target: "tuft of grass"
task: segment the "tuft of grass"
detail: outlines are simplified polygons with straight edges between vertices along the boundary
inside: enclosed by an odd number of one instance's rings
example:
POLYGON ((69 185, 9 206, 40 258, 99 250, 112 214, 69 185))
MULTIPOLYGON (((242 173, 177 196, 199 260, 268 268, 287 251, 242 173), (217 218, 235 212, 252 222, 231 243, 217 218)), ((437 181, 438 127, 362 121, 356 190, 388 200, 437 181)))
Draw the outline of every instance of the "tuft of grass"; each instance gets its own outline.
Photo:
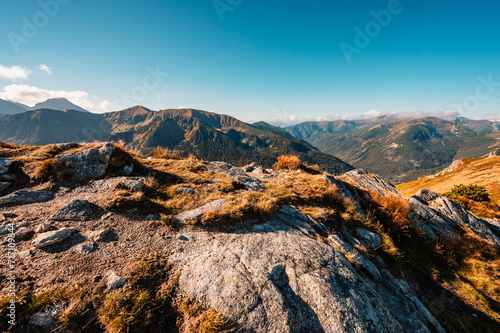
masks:
POLYGON ((180 309, 184 321, 182 327, 184 332, 211 333, 221 333, 223 332, 227 333, 234 332, 234 329, 228 319, 214 309, 205 309, 198 303, 192 300, 185 300, 181 302, 180 309))
POLYGON ((273 169, 278 171, 281 170, 289 170, 287 171, 295 170, 299 170, 299 169, 312 174, 316 174, 319 173, 320 167, 317 165, 310 165, 301 162, 299 156, 289 155, 282 155, 277 158, 277 162, 272 166, 273 169))
POLYGON ((185 158, 180 157, 172 150, 168 148, 164 148, 160 146, 158 146, 155 150, 151 151, 150 154, 153 158, 159 159, 176 160, 180 160, 185 158))
POLYGON ((35 179, 42 181, 52 181, 56 182, 61 181, 65 179, 70 176, 71 172, 71 168, 67 164, 63 162, 53 158, 49 158, 40 162, 37 166, 35 172, 35 179))
POLYGON ((107 295, 98 311, 99 321, 104 325, 106 332, 112 333, 117 332, 147 332, 154 328, 164 330, 173 327, 177 316, 176 311, 171 307, 178 282, 178 275, 172 271, 172 264, 165 259, 158 256, 154 256, 144 260, 132 267, 126 277, 127 284, 120 290, 113 291, 107 295), (162 320, 155 319, 163 316, 162 320))

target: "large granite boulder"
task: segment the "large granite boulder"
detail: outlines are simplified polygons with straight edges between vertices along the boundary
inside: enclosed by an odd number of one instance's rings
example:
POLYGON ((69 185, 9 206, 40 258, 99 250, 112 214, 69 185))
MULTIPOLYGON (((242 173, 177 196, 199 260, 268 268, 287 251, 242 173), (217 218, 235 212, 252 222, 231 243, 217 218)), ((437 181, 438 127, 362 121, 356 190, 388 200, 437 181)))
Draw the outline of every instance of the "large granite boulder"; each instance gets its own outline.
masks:
POLYGON ((111 143, 104 143, 101 148, 91 148, 83 151, 67 153, 56 157, 57 159, 66 164, 71 168, 72 178, 75 181, 80 181, 99 178, 105 175, 107 168, 109 164, 109 160, 114 150, 114 145, 111 143))

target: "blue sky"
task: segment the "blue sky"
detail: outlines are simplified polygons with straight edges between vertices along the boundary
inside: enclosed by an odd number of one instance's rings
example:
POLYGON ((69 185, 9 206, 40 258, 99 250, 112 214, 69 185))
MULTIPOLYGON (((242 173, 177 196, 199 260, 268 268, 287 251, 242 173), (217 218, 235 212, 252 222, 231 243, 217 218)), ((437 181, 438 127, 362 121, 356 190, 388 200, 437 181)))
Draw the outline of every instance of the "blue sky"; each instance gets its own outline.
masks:
POLYGON ((387 1, 348 0, 330 1, 198 0, 194 1, 68 0, 5 0, 1 2, 0 39, 0 98, 31 104, 46 97, 65 97, 97 113, 138 104, 154 109, 193 107, 228 114, 249 121, 259 120, 294 121, 308 119, 326 119, 380 112, 415 111, 433 112, 457 108, 460 113, 473 117, 500 112, 500 39, 498 33, 499 2, 494 0, 470 1, 391 0, 387 1), (356 43, 357 30, 368 36, 360 42, 356 43), (346 58, 345 45, 357 50, 346 58), (385 21, 377 21, 372 12, 380 14, 385 21), (27 29, 25 25, 33 25, 37 31, 27 29), (150 72, 159 72, 154 80, 150 72))

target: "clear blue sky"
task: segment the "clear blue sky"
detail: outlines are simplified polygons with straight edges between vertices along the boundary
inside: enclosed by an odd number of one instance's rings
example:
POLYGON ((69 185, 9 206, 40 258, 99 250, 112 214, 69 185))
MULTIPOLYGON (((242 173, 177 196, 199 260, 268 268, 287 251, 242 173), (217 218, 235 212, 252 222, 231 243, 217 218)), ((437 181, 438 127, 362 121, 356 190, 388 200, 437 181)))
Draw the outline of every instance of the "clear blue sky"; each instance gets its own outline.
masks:
POLYGON ((480 77, 500 82, 500 52, 499 23, 500 3, 496 0, 462 1, 401 0, 397 8, 392 1, 345 0, 329 1, 209 0, 199 1, 64 0, 56 14, 44 22, 43 9, 36 1, 18 0, 3 0, 0 5, 0 65, 4 67, 19 66, 32 72, 25 78, 0 78, 0 99, 12 96, 25 102, 40 90, 51 96, 80 91, 96 111, 117 105, 124 106, 130 101, 154 109, 190 106, 232 115, 244 120, 254 120, 290 117, 311 118, 337 114, 358 115, 371 110, 388 112, 420 110, 430 112, 461 106, 468 97, 469 106, 462 112, 471 116, 500 112, 500 83, 489 91, 484 89, 473 104, 480 77), (375 20, 370 11, 379 12, 393 7, 390 23, 371 32, 372 37, 347 61, 341 47, 343 42, 355 47, 356 26, 363 30, 375 20), (148 68, 158 68, 169 74, 157 87, 150 83, 145 97, 128 99, 122 96, 141 89, 148 68), (12 33, 23 38, 23 16, 30 22, 39 24, 38 32, 18 44, 18 53, 11 43, 12 33), (51 76, 36 68, 43 63, 51 69, 51 76))

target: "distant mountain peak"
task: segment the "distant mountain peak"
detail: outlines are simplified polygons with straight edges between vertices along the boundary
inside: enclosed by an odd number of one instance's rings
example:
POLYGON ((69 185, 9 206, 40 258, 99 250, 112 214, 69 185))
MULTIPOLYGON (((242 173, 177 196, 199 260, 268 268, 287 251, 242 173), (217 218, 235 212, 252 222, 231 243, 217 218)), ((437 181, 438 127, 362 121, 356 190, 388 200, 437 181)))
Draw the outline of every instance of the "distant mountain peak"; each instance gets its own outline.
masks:
POLYGON ((50 98, 43 102, 38 103, 29 110, 35 110, 43 108, 47 109, 60 110, 60 111, 69 109, 78 111, 83 112, 90 112, 86 110, 64 98, 50 98))

